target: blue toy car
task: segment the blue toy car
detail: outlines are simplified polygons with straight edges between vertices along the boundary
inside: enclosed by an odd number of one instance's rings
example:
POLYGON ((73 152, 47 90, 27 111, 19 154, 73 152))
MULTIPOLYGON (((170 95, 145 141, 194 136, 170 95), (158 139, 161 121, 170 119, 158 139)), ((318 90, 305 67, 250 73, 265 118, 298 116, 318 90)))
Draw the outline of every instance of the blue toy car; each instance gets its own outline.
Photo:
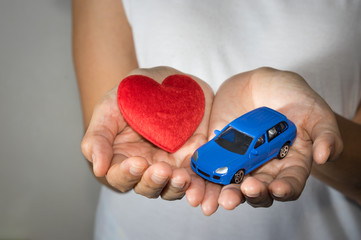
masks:
POLYGON ((245 174, 247 174, 268 161, 276 157, 280 159, 284 158, 287 154, 291 145, 292 145, 296 136, 296 126, 282 114, 272 109, 265 107, 261 107, 245 114, 230 123, 221 131, 215 130, 216 136, 210 141, 198 149, 193 155, 191 161, 192 169, 200 176, 212 182, 225 185, 232 183, 241 183, 245 174))

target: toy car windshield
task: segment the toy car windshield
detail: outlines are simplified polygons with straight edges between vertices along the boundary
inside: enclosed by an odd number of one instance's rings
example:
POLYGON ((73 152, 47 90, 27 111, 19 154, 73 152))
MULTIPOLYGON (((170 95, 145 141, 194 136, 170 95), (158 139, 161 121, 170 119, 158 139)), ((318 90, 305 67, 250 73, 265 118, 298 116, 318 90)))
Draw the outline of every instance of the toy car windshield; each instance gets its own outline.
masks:
POLYGON ((242 155, 244 155, 247 151, 253 139, 253 138, 243 133, 238 131, 231 127, 229 127, 221 133, 215 140, 216 143, 227 150, 242 155))

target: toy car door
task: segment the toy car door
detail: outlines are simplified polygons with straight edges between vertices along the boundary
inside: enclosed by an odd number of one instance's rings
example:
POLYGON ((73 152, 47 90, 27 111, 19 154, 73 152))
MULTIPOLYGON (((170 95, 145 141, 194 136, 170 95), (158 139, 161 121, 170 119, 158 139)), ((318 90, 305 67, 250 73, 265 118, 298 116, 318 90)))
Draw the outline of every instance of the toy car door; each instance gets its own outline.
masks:
POLYGON ((269 147, 267 143, 266 145, 266 141, 265 134, 263 134, 257 139, 255 144, 252 149, 250 155, 250 168, 251 168, 256 165, 263 161, 268 157, 269 153, 269 147))
POLYGON ((267 136, 269 148, 269 156, 271 156, 277 154, 280 148, 283 145, 282 140, 281 136, 280 138, 281 130, 280 124, 278 124, 268 130, 267 132, 267 136))

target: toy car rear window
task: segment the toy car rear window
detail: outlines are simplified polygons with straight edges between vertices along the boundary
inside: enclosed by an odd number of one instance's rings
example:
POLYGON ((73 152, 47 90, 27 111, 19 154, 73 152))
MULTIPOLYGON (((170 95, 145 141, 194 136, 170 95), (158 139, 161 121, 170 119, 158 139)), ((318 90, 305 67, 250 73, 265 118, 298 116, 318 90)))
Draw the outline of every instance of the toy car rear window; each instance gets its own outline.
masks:
POLYGON ((252 137, 243 133, 238 131, 231 127, 229 127, 220 134, 215 140, 216 143, 222 147, 232 152, 242 155, 244 155, 247 151, 253 139, 252 137))
POLYGON ((267 133, 269 141, 273 140, 275 138, 287 129, 288 126, 286 122, 283 121, 279 123, 278 124, 267 131, 267 133))
POLYGON ((287 129, 288 126, 286 122, 282 121, 284 122, 282 122, 279 124, 281 129, 281 133, 282 132, 287 129))

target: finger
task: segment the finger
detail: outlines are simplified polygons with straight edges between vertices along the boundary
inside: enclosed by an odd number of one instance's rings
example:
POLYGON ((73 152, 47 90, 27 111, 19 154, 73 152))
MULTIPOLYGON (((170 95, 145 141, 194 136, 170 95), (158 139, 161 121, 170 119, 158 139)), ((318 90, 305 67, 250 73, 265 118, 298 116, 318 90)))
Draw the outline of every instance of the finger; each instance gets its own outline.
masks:
POLYGON ((323 117, 312 126, 312 130, 310 131, 313 144, 313 158, 315 162, 319 164, 323 164, 327 161, 331 161, 337 158, 341 152, 343 148, 342 140, 337 124, 334 114, 330 111, 324 114, 328 116, 323 117))
POLYGON ((213 102, 209 126, 209 139, 214 138, 214 130, 220 130, 230 122, 247 112, 255 108, 252 96, 250 93, 253 92, 249 89, 248 84, 249 80, 252 74, 251 72, 246 72, 241 74, 235 75, 229 79, 224 82, 220 87, 217 92, 213 102))
POLYGON ((205 191, 205 181, 200 177, 194 174, 191 174, 191 183, 187 190, 186 191, 186 196, 187 200, 192 207, 196 207, 200 205, 204 197, 205 191))
POLYGON ((126 192, 132 189, 141 179, 143 174, 149 166, 147 160, 141 157, 136 157, 126 158, 125 156, 116 154, 112 160, 112 164, 106 176, 106 178, 109 184, 122 192, 126 192))
POLYGON ((210 123, 208 137, 208 141, 212 140, 215 136, 214 130, 220 130, 224 128, 232 119, 231 119, 228 121, 224 119, 221 119, 217 117, 213 117, 213 113, 212 112, 210 123), (216 118, 218 119, 215 119, 216 118))
POLYGON ((138 194, 145 196, 149 198, 158 198, 160 195, 162 191, 167 184, 172 175, 172 170, 169 164, 168 164, 164 162, 160 162, 154 164, 147 169, 138 183, 134 188, 134 191, 138 194))
MULTIPOLYGON (((191 157, 194 152, 201 146, 207 142, 207 140, 206 133, 202 134, 203 133, 194 133, 194 135, 190 137, 184 145, 176 152, 171 155, 175 159, 177 167, 181 167, 189 169, 193 173, 190 166, 191 162, 191 157)), ((157 156, 156 160, 162 158, 157 156)))
POLYGON ((240 185, 238 184, 231 184, 223 187, 222 188, 218 201, 219 205, 221 205, 224 209, 228 210, 232 210, 245 201, 245 199, 240 189, 240 185))
POLYGON ((215 135, 214 131, 223 129, 225 126, 235 119, 239 117, 245 113, 246 111, 242 108, 234 104, 232 108, 230 105, 225 106, 224 103, 231 104, 228 100, 224 100, 223 102, 219 101, 220 97, 216 95, 213 105, 210 117, 209 127, 208 134, 208 140, 211 140, 215 135))
POLYGON ((272 195, 276 200, 281 201, 292 201, 298 199, 302 192, 304 188, 307 179, 310 173, 310 170, 304 167, 298 166, 291 166, 293 167, 288 167, 284 169, 280 172, 276 178, 269 186, 269 190, 272 195))
POLYGON ((328 161, 332 161, 336 159, 343 148, 341 138, 334 133, 332 132, 327 132, 325 131, 320 134, 317 137, 314 141, 313 148, 313 157, 314 161, 318 164, 323 164, 328 161))
POLYGON ((104 176, 107 172, 109 168, 111 160, 113 156, 113 149, 110 140, 106 137, 104 133, 100 132, 87 132, 82 141, 81 146, 82 152, 88 161, 93 162, 93 171, 96 177, 100 177, 104 176))
POLYGON ((228 123, 236 117, 236 113, 231 112, 226 109, 227 107, 222 100, 223 97, 217 93, 214 99, 214 100, 209 121, 208 138, 208 140, 211 140, 215 135, 214 131, 223 129, 228 123))
POLYGON ((266 184, 255 177, 249 177, 244 179, 243 183, 241 185, 241 190, 245 197, 248 204, 254 207, 270 207, 273 203, 273 199, 270 195, 268 191, 267 184, 266 184))
MULTIPOLYGON (((214 93, 211 87, 205 82, 194 76, 191 77, 197 81, 197 82, 201 87, 203 91, 205 99, 205 105, 204 114, 201 122, 195 132, 195 134, 203 134, 201 135, 207 136, 208 131, 209 127, 209 121, 213 103, 214 93)), ((208 138, 204 137, 205 141, 208 140, 206 139, 208 138)))
POLYGON ((88 128, 81 144, 82 154, 91 162, 93 162, 93 170, 95 175, 99 177, 104 176, 108 170, 113 156, 113 148, 112 148, 114 140, 117 134, 125 128, 126 124, 120 113, 117 103, 116 96, 116 91, 112 90, 98 103, 94 110, 92 118, 88 128))
POLYGON ((209 122, 208 137, 208 141, 210 141, 215 135, 214 131, 223 129, 230 121, 234 119, 234 118, 232 115, 231 117, 227 116, 226 115, 223 111, 222 113, 223 104, 218 101, 217 100, 217 94, 216 96, 213 105, 211 113, 209 122))
POLYGON ((185 192, 190 184, 191 180, 191 176, 188 173, 184 168, 174 169, 170 180, 166 187, 162 190, 161 197, 166 200, 175 200, 183 198, 185 194, 185 192))
POLYGON ((204 198, 201 204, 202 212, 203 210, 204 215, 209 216, 216 212, 216 211, 218 208, 218 200, 222 186, 220 185, 209 182, 206 182, 206 185, 204 198))

